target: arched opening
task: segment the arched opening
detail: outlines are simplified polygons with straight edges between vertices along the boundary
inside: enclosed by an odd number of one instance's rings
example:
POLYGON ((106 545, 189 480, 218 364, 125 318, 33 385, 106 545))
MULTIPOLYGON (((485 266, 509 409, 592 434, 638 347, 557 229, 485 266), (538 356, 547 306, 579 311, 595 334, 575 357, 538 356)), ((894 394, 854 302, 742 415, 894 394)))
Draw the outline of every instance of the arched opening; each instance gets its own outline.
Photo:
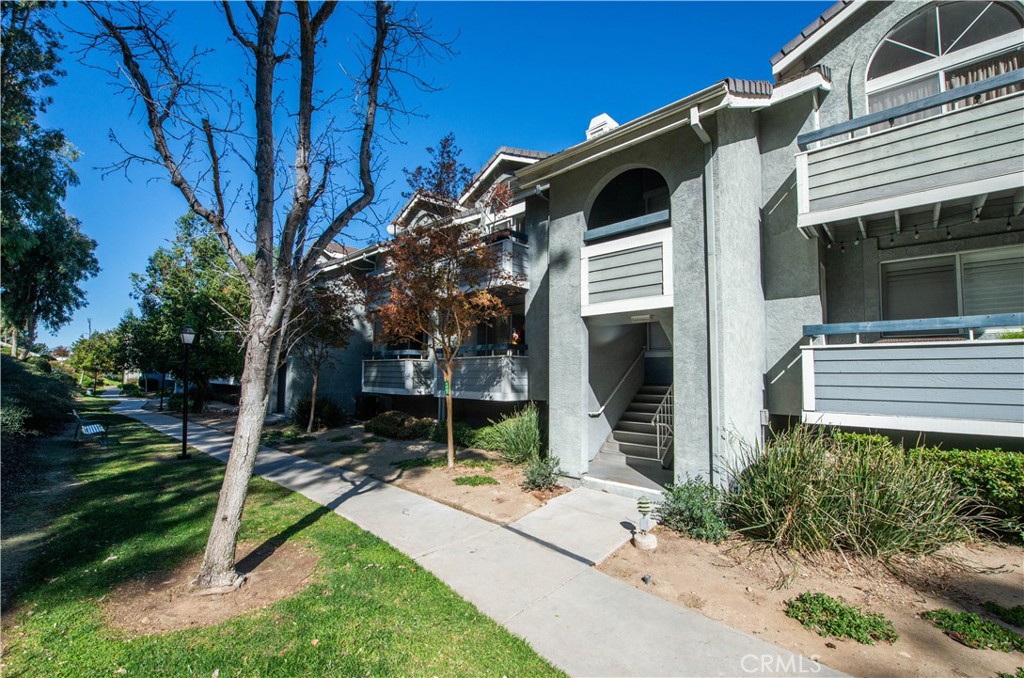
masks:
MULTIPOLYGON (((890 31, 876 49, 868 66, 866 88, 869 112, 874 113, 1020 69, 1024 64, 1021 38, 1024 21, 1019 11, 1008 4, 999 2, 955 1, 931 5, 913 14, 890 31)), ((971 105, 1020 90, 1020 86, 1016 85, 987 92, 946 106, 950 110, 971 105)), ((893 126, 943 113, 942 106, 893 118, 893 126)))
POLYGON ((610 181, 601 191, 593 203, 587 225, 588 231, 668 210, 669 206, 669 192, 667 183, 660 173, 648 168, 637 168, 623 172, 610 181))

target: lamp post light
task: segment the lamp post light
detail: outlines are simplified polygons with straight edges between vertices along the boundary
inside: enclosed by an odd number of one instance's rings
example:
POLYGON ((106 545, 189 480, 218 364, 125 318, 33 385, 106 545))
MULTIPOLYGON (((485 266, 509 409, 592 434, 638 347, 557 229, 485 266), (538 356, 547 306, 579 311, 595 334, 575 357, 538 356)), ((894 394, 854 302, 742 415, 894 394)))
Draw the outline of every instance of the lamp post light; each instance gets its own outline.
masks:
POLYGON ((181 337, 185 352, 184 355, 184 373, 182 435, 182 445, 181 452, 177 458, 183 460, 191 458, 187 451, 189 394, 189 355, 191 346, 195 340, 196 332, 189 326, 185 326, 182 330, 181 337))

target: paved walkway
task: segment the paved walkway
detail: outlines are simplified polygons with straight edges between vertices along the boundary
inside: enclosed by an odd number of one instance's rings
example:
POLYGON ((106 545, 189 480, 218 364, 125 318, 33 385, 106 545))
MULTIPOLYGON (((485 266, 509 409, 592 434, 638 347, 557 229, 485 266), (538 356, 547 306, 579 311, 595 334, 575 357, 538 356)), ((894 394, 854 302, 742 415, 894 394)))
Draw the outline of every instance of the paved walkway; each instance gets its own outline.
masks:
MULTIPOLYGON (((496 621, 528 641, 535 650, 571 676, 725 676, 776 675, 839 676, 843 674, 646 593, 595 570, 592 566, 613 552, 629 539, 629 522, 636 518, 634 501, 592 490, 578 489, 561 496, 513 524, 501 527, 405 490, 356 473, 335 469, 282 452, 261 448, 254 473, 326 506, 407 554, 496 621)), ((141 409, 142 400, 125 400, 111 408, 180 441, 181 421, 141 409)), ((204 426, 189 426, 189 445, 225 462, 232 438, 204 426)))

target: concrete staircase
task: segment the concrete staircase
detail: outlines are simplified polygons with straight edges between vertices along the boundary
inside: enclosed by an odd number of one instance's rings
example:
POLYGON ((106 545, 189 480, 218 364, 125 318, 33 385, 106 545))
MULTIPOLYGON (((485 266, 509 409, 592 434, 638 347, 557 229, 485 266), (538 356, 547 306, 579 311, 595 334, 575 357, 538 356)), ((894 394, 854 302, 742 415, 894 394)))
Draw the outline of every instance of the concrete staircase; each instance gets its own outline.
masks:
POLYGON ((599 456, 610 462, 621 462, 622 457, 639 460, 659 462, 659 452, 657 446, 656 428, 651 420, 670 387, 645 385, 639 390, 614 429, 600 448, 599 456))

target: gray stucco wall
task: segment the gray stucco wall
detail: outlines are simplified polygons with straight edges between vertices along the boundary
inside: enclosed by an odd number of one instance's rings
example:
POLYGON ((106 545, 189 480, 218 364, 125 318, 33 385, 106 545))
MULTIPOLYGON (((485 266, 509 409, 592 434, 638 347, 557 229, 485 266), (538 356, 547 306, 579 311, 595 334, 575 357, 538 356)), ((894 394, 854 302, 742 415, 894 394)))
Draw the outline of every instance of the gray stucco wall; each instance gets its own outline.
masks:
POLYGON ((549 257, 548 204, 546 198, 534 197, 527 200, 524 226, 527 234, 529 243, 530 273, 525 301, 526 311, 525 326, 526 340, 531 359, 529 363, 529 399, 537 401, 548 401, 549 351, 548 329, 549 307, 549 284, 548 261, 549 257))
POLYGON ((587 450, 588 460, 594 457, 643 383, 644 367, 642 358, 635 367, 627 373, 643 346, 646 338, 645 325, 596 325, 592 319, 588 325, 589 364, 588 385, 588 412, 595 412, 605 405, 604 413, 596 417, 588 417, 587 433, 588 437, 587 450), (616 392, 617 383, 624 378, 622 385, 616 392))
MULTIPOLYGON (((363 314, 357 314, 354 331, 346 348, 333 351, 332 362, 323 368, 320 375, 318 389, 318 397, 330 397, 344 410, 350 413, 354 411, 356 397, 360 394, 362 362, 364 355, 370 348, 371 327, 361 319, 363 314)), ((288 362, 285 412, 289 413, 298 400, 309 395, 311 391, 312 377, 307 367, 294 357, 289 357, 288 362)))

